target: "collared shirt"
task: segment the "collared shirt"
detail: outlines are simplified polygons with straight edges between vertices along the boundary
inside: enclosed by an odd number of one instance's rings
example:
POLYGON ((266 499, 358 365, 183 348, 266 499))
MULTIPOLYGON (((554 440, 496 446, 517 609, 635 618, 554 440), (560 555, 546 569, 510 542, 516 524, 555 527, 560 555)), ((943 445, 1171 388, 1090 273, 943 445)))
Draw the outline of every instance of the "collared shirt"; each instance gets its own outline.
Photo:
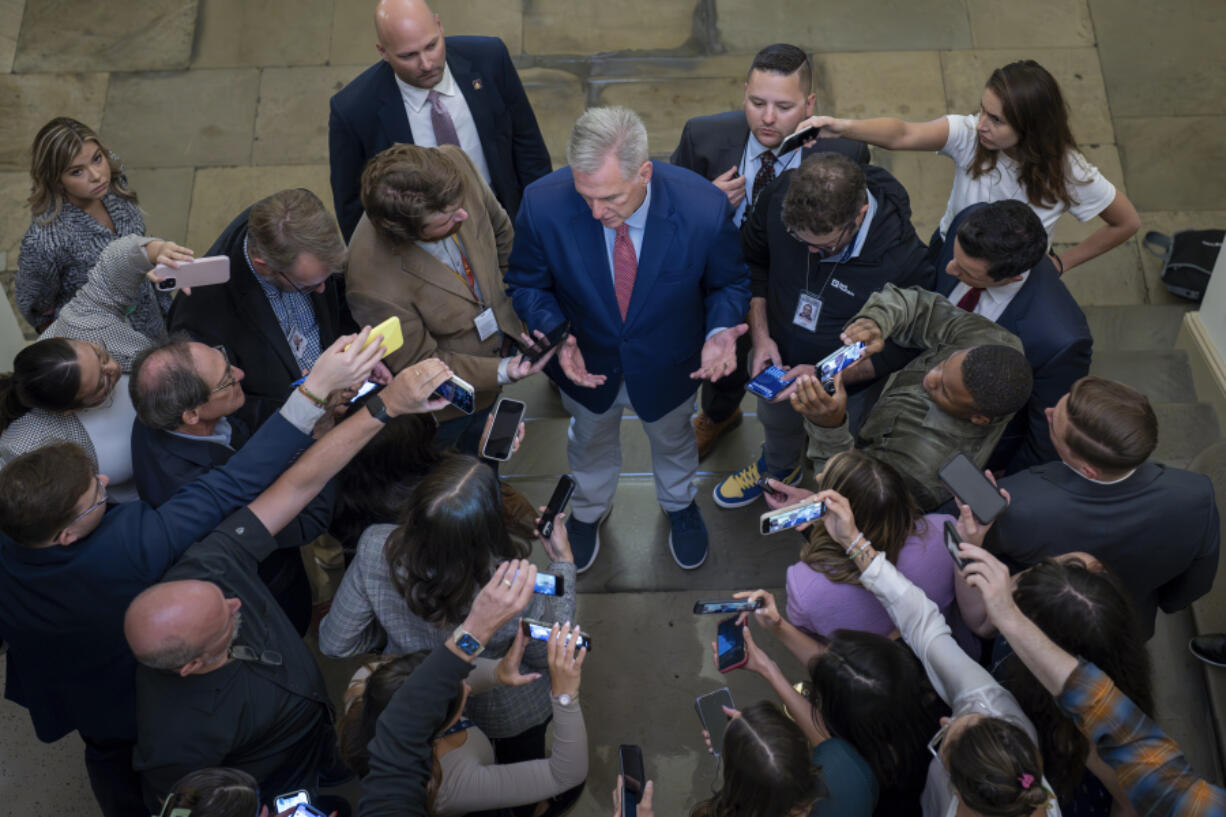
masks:
MULTIPOLYGON (((467 288, 468 284, 461 255, 464 251, 457 234, 447 238, 435 241, 416 241, 417 245, 445 266, 452 270, 464 283, 467 288)), ((474 272, 473 292, 477 300, 483 302, 483 297, 474 272)))
POLYGON ((1062 460, 1061 461, 1064 465, 1083 479, 1099 485, 1112 485, 1120 483, 1130 478, 1136 472, 1136 468, 1130 470, 1124 475, 1114 480, 1100 480, 1087 477, 1075 468, 1062 460))
POLYGON ((872 221, 878 208, 877 200, 870 191, 866 190, 867 208, 865 216, 856 234, 854 241, 848 246, 837 260, 841 263, 859 257, 866 242, 872 221))
POLYGON ((445 65, 442 78, 432 89, 425 89, 410 85, 396 77, 415 144, 424 147, 437 147, 428 100, 430 90, 437 91, 442 98, 442 104, 452 119, 461 148, 473 162, 483 179, 488 183, 490 179, 488 166, 472 114, 464 97, 453 77, 449 65, 445 65))
POLYGON ((1081 661, 1067 680, 1056 701, 1095 744, 1100 757, 1113 768, 1133 807, 1141 814, 1170 815, 1174 817, 1204 817, 1226 814, 1226 791, 1197 776, 1176 743, 1130 699, 1117 689, 1112 679, 1091 663, 1081 661))
MULTIPOLYGON (((205 443, 215 443, 231 448, 232 428, 227 418, 223 417, 217 421, 212 435, 197 435, 168 430, 169 434, 185 439, 205 443)), ((309 433, 308 429, 303 433, 309 433)))
POLYGON ((284 291, 277 288, 255 272, 248 250, 248 239, 244 237, 243 252, 249 269, 266 297, 291 350, 301 369, 310 370, 322 352, 318 322, 310 295, 296 291, 284 291), (303 337, 303 342, 297 349, 291 339, 297 331, 303 337))
MULTIPOLYGON (((624 221, 628 229, 628 235, 634 247, 636 262, 641 258, 641 251, 645 229, 651 201, 651 183, 648 182, 644 199, 639 208, 624 221)), ((615 284, 614 261, 614 249, 617 230, 602 225, 610 273, 615 284)))
MULTIPOLYGON (((1020 280, 995 286, 985 287, 973 312, 991 320, 996 323, 1013 299, 1025 284, 1030 272, 1021 273, 1020 280)), ((956 304, 972 288, 960 280, 948 296, 950 301, 956 304)))
MULTIPOLYGON (((753 201, 753 186, 762 163, 761 158, 762 154, 773 149, 763 146, 751 130, 746 144, 738 171, 745 180, 745 197, 734 212, 734 223, 739 226, 746 215, 749 203, 753 201)), ((797 148, 784 155, 775 157, 775 178, 784 172, 800 166, 802 149, 797 148)))

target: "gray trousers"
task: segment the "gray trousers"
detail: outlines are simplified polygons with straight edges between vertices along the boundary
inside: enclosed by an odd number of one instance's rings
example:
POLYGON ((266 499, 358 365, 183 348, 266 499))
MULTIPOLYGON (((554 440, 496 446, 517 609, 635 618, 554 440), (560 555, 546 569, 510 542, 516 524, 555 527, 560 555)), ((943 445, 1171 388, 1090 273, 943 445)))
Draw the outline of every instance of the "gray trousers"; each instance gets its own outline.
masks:
POLYGON ((757 411, 758 418, 764 429, 764 455, 766 471, 772 474, 791 470, 801 461, 806 449, 807 439, 803 424, 803 417, 793 409, 789 401, 773 403, 759 397, 757 411))
MULTIPOLYGON (((591 523, 597 521, 609 509, 621 472, 622 455, 619 435, 624 408, 632 407, 623 381, 613 405, 603 413, 592 412, 561 392, 562 403, 572 417, 568 433, 568 459, 576 487, 571 503, 571 512, 576 520, 591 523)), ((676 408, 654 422, 641 421, 651 447, 652 464, 659 503, 668 512, 683 510, 694 500, 697 492, 693 482, 698 466, 697 444, 691 421, 694 400, 691 395, 676 408)))

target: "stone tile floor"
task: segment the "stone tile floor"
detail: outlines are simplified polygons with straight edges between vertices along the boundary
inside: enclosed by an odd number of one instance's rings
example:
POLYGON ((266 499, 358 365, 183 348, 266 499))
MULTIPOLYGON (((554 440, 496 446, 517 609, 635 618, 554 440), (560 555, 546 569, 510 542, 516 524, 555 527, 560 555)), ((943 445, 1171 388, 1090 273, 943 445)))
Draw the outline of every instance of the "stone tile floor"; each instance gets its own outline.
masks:
MULTIPOLYGON (((508 43, 558 166, 570 125, 585 105, 619 103, 638 108, 648 121, 654 155, 668 156, 687 117, 736 107, 748 57, 765 43, 785 40, 814 51, 820 111, 849 116, 896 115, 917 120, 973 109, 990 68, 1017 57, 1035 57, 1055 73, 1069 98, 1075 133, 1088 156, 1141 210, 1143 231, 1226 225, 1226 5, 1186 0, 1156 5, 1142 0, 910 0, 866 0, 853 4, 816 0, 436 0, 448 34, 495 34, 508 43)), ((328 97, 375 59, 370 18, 373 0, 109 0, 0 0, 0 269, 8 292, 28 214, 28 148, 35 131, 52 116, 71 115, 95 127, 128 168, 153 233, 204 250, 237 211, 284 186, 308 186, 329 203, 326 134, 328 97)), ((583 603, 588 626, 618 648, 594 654, 587 682, 607 694, 641 702, 654 730, 630 731, 592 718, 593 775, 578 814, 606 814, 616 742, 644 742, 657 780, 661 813, 684 813, 715 777, 695 745, 692 719, 675 702, 728 681, 740 701, 766 694, 753 677, 715 675, 704 656, 709 627, 684 613, 700 587, 727 588, 787 554, 739 551, 708 567, 708 575, 689 585, 666 573, 669 563, 608 560, 585 586, 583 603), (625 672, 640 664, 654 667, 649 675, 625 672), (677 592, 625 593, 647 588, 677 592)), ((75 737, 50 746, 36 742, 23 711, 6 703, 0 706, 0 797, 18 813, 93 812, 75 737)), ((1085 305, 1176 303, 1157 280, 1158 264, 1136 239, 1067 276, 1068 285, 1085 305)), ((936 155, 876 152, 876 160, 897 175, 911 192, 916 228, 929 235, 943 212, 952 174, 948 161, 936 155)), ((644 554, 658 533, 647 481, 626 477, 617 536, 629 553, 644 554)), ((560 451, 546 451, 515 464, 528 494, 543 501, 560 451)), ((732 453, 703 467, 724 472, 755 447, 760 431, 748 421, 731 442, 732 453)), ((542 436, 560 442, 561 424, 546 392, 532 394, 542 436)), ((1093 228, 1065 218, 1056 229, 1057 246, 1075 244, 1093 228)), ((627 429, 627 471, 641 471, 645 453, 632 422, 627 429)), ((721 517, 709 510, 708 521, 730 535, 752 521, 748 512, 721 517)))

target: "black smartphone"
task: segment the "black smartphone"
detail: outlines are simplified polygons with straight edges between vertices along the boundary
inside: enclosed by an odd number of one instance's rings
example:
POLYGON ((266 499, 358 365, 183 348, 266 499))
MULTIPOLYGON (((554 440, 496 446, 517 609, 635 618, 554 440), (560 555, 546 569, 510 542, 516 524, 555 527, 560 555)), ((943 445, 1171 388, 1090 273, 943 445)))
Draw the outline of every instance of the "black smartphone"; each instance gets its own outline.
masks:
POLYGON ((783 139, 776 151, 776 156, 782 156, 795 149, 802 146, 804 142, 817 138, 820 132, 820 127, 809 126, 783 139))
POLYGON ((763 606, 763 599, 758 599, 751 603, 750 599, 726 599, 728 600, 704 601, 695 601, 693 608, 693 613, 698 615, 736 613, 755 610, 763 606))
POLYGON ((724 734, 730 717, 724 713, 723 708, 734 709, 734 702, 728 687, 724 687, 698 697, 695 702, 695 707, 702 726, 709 736, 713 753, 717 757, 721 756, 724 734))
POLYGON ((536 594, 559 596, 563 595, 565 585, 563 576, 538 571, 533 591, 536 594))
POLYGON ((452 375, 448 380, 444 382, 435 390, 434 394, 442 397, 466 414, 472 414, 475 407, 475 390, 473 386, 458 376, 452 375))
POLYGON ((747 655, 742 628, 737 622, 739 613, 721 621, 717 631, 717 646, 718 668, 721 673, 725 673, 742 666, 747 662, 747 655))
POLYGON ((541 522, 537 532, 542 539, 548 539, 552 533, 555 516, 562 512, 570 500, 575 488, 575 481, 568 475, 563 475, 559 480, 551 497, 541 517, 541 522))
POLYGON ((641 801, 645 784, 645 776, 642 752, 640 747, 636 745, 619 745, 619 758, 622 780, 621 817, 635 817, 638 803, 641 801))
POLYGON ((481 456, 488 459, 506 461, 511 457, 514 439, 527 407, 523 402, 505 397, 498 400, 493 413, 493 419, 481 442, 481 456))
POLYGON ((960 538, 954 525, 947 521, 944 524, 944 532, 945 544, 956 565, 960 569, 964 568, 966 563, 959 555, 960 538))
POLYGON ((522 354, 527 361, 534 364, 550 350, 566 340, 570 333, 570 321, 565 321, 546 333, 546 337, 544 341, 537 339, 534 347, 527 347, 522 349, 522 354))
POLYGON ((990 524, 1008 505, 1000 492, 974 463, 964 453, 959 452, 938 470, 938 477, 948 490, 963 503, 969 506, 975 518, 982 524, 990 524))
POLYGON ((757 480, 756 486, 765 493, 769 494, 773 497, 781 498, 785 496, 785 495, 771 488, 768 484, 769 477, 762 477, 757 480))
MULTIPOLYGON (((521 623, 522 629, 528 637, 539 641, 548 642, 550 636, 552 625, 546 623, 538 620, 527 618, 522 618, 521 623)), ((579 647, 585 648, 590 652, 592 648, 590 637, 585 633, 581 633, 578 644, 579 647)))

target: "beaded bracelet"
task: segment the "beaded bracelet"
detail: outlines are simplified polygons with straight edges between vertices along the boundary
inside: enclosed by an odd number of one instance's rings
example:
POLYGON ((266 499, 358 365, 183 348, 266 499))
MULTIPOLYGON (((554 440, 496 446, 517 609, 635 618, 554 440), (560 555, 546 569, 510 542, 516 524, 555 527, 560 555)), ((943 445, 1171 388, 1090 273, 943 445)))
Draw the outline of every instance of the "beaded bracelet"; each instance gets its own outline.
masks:
POLYGON ((864 536, 862 532, 859 532, 856 538, 855 538, 848 544, 847 549, 848 554, 850 555, 851 551, 855 549, 857 543, 864 539, 864 536))
POLYGON ((865 540, 861 545, 849 554, 853 561, 861 555, 871 546, 871 541, 865 540))
POLYGON ((322 399, 307 389, 305 383, 298 386, 298 391, 318 406, 324 409, 327 405, 326 400, 322 399))

